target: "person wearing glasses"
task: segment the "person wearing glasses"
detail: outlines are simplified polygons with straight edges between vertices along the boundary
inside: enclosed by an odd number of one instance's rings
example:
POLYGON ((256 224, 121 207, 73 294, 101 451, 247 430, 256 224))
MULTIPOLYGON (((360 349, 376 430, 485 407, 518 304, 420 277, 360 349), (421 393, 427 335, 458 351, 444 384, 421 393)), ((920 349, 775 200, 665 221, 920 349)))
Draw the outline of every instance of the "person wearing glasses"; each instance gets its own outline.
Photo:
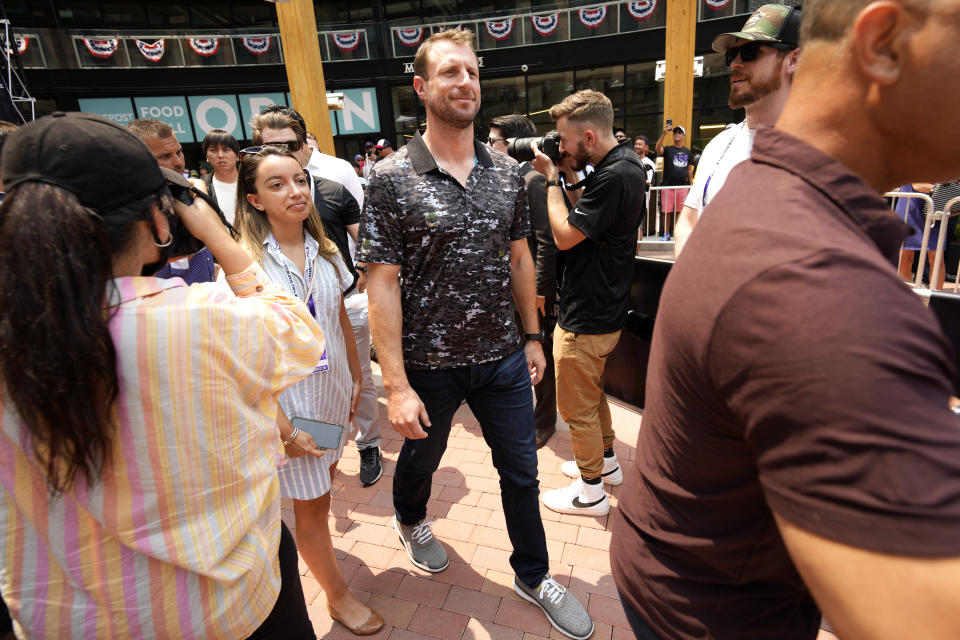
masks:
POLYGON ((99 116, 83 113, 56 113, 26 125, 8 137, 3 154, 3 180, 10 192, 0 208, 0 511, 0 590, 12 613, 18 637, 314 639, 315 635, 304 603, 294 539, 281 521, 277 465, 282 449, 277 427, 277 394, 308 375, 324 353, 324 337, 304 305, 272 283, 230 235, 213 210, 198 198, 190 207, 172 198, 167 183, 186 184, 175 171, 163 174, 153 154, 134 134, 99 116), (145 276, 165 261, 183 227, 204 244, 221 265, 228 287, 145 276), (24 254, 37 261, 24 270, 24 254))
POLYGON ((280 394, 280 435, 289 454, 310 454, 290 459, 280 469, 280 494, 293 500, 300 552, 326 594, 330 615, 356 634, 367 635, 379 630, 384 621, 350 592, 336 562, 328 525, 331 481, 343 449, 343 439, 336 450, 318 450, 313 437, 293 426, 289 418, 298 417, 339 425, 346 429, 356 410, 361 380, 355 342, 343 302, 343 293, 353 285, 354 278, 334 242, 328 239, 318 212, 312 201, 309 177, 290 147, 305 148, 302 135, 285 143, 269 144, 242 149, 238 185, 237 227, 241 243, 272 281, 305 303, 326 337, 326 353, 310 376, 280 394))
POLYGON ((724 55, 726 63, 730 68, 729 106, 733 109, 744 109, 746 117, 744 121, 728 128, 714 138, 704 149, 694 183, 687 196, 676 226, 674 254, 678 256, 707 204, 721 188, 732 168, 750 157, 757 126, 775 124, 787 100, 797 65, 801 12, 798 8, 777 4, 768 4, 759 8, 749 17, 741 31, 721 34, 713 41, 713 50, 724 55))
POLYGON ((319 153, 307 146, 305 122, 298 112, 289 108, 276 105, 266 108, 253 122, 253 143, 280 142, 285 143, 307 172, 313 198, 328 237, 336 244, 350 272, 354 274, 356 286, 346 292, 345 304, 352 326, 359 356, 362 378, 361 396, 353 422, 357 430, 355 438, 361 460, 359 476, 362 486, 372 486, 382 477, 382 464, 379 407, 370 361, 371 342, 366 293, 366 265, 353 260, 353 250, 356 246, 363 195, 355 193, 348 184, 335 174, 318 173, 314 170, 319 153))

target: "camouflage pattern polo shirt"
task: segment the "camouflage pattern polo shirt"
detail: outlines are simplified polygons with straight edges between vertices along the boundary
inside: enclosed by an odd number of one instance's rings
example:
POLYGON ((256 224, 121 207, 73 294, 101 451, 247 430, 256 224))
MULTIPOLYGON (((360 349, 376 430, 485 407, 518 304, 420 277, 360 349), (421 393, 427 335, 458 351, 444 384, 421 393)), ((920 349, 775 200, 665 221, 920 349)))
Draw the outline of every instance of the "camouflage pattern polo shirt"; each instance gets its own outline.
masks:
POLYGON ((522 347, 512 307, 510 250, 511 242, 531 235, 525 187, 517 162, 501 152, 492 152, 475 139, 476 162, 464 186, 437 164, 421 136, 417 133, 411 142, 375 165, 366 193, 360 224, 358 258, 362 262, 401 265, 402 341, 405 366, 418 369, 445 369, 479 364, 500 359, 522 347))

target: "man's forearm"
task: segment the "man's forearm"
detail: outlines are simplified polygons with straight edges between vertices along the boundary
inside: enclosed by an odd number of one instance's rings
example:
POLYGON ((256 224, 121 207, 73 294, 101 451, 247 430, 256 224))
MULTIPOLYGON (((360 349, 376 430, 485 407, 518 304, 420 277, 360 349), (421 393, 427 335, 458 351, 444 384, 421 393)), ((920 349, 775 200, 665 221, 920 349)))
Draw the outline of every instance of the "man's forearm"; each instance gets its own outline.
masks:
POLYGON ((369 264, 370 277, 367 289, 369 317, 372 338, 377 350, 377 358, 382 372, 384 388, 388 391, 409 387, 403 364, 402 345, 402 310, 399 285, 395 277, 388 279, 376 276, 377 265, 369 264))

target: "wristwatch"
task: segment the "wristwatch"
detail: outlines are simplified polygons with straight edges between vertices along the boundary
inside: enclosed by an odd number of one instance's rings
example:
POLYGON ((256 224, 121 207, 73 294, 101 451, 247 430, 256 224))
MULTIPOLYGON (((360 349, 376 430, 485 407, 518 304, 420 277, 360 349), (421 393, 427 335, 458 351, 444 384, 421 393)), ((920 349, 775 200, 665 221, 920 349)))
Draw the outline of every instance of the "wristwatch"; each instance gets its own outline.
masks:
POLYGON ((535 333, 524 333, 524 337, 525 341, 536 341, 542 343, 545 336, 544 330, 543 332, 542 328, 539 332, 535 333))
POLYGON ((544 185, 548 188, 552 186, 561 186, 561 183, 559 179, 554 179, 556 180, 546 180, 544 185))

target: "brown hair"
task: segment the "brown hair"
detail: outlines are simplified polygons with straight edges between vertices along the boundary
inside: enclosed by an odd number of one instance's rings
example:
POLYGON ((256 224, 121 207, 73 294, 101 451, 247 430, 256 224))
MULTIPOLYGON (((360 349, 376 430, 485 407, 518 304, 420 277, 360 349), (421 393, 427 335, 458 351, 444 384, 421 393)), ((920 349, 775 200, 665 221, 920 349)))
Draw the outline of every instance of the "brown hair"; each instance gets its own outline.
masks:
POLYGON ((252 134, 252 141, 254 145, 262 145, 262 131, 266 129, 281 129, 290 128, 294 133, 297 139, 302 145, 306 144, 306 132, 302 125, 293 117, 285 113, 278 111, 268 111, 255 115, 251 122, 252 134))
POLYGON ((150 138, 166 138, 175 137, 173 129, 171 125, 162 121, 150 118, 132 120, 125 128, 142 140, 150 138))
POLYGON ((600 128, 612 130, 614 115, 611 101, 602 93, 592 90, 582 90, 568 96, 558 104, 552 106, 549 111, 550 117, 555 121, 564 116, 573 122, 580 123, 588 122, 600 128))
MULTIPOLYGON (((269 221, 265 213, 255 209, 246 198, 248 194, 257 193, 256 182, 259 165, 266 156, 281 156, 288 157, 299 164, 295 156, 280 145, 266 145, 257 153, 246 153, 241 156, 237 187, 236 215, 235 226, 240 235, 240 244, 259 265, 263 263, 263 241, 271 230, 269 221)), ((320 216, 310 196, 310 210, 303 224, 306 231, 318 242, 320 255, 330 262, 338 273, 333 257, 338 251, 336 245, 326 237, 320 216)))
POLYGON ((432 35, 420 45, 415 56, 413 64, 414 74, 424 79, 428 79, 427 68, 427 60, 429 53, 433 46, 440 42, 449 42, 456 45, 464 45, 470 47, 471 51, 475 51, 473 44, 474 42, 474 35, 473 31, 466 29, 461 30, 455 29, 449 29, 442 32, 439 32, 432 35))

